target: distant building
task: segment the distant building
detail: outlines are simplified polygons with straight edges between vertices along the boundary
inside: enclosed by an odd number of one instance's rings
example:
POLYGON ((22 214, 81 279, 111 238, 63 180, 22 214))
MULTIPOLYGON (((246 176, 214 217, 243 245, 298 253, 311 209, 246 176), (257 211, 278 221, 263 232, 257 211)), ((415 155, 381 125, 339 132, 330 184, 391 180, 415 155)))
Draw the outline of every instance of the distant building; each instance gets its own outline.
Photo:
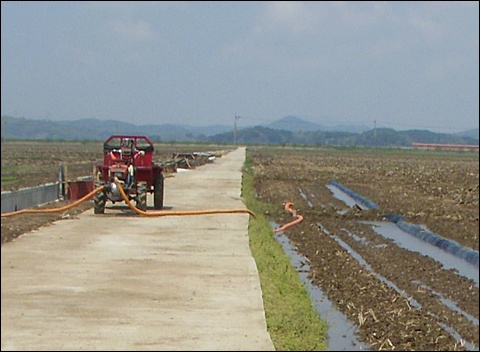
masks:
POLYGON ((479 145, 474 145, 452 144, 446 144, 424 143, 419 143, 413 142, 412 145, 415 149, 438 149, 459 150, 479 150, 479 145))

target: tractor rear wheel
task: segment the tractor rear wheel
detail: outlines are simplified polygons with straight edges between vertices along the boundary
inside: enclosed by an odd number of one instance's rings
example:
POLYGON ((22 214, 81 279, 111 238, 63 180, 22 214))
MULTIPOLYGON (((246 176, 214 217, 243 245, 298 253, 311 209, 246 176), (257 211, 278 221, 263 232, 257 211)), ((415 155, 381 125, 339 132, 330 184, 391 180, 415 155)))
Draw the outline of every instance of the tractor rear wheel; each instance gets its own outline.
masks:
POLYGON ((164 179, 163 174, 160 173, 156 178, 155 180, 154 189, 154 208, 158 210, 163 208, 164 196, 164 179))
POLYGON ((144 211, 148 210, 147 209, 147 182, 140 182, 137 184, 137 188, 136 207, 141 210, 144 211))

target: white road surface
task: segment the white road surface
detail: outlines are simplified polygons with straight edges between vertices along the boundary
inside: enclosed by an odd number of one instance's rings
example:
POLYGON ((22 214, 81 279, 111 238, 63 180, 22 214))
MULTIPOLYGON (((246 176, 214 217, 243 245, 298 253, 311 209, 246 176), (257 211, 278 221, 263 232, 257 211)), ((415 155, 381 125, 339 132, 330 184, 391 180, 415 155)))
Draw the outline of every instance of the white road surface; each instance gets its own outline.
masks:
MULTIPOLYGON (((3 244, 1 248, 1 350, 133 350, 274 351, 274 346, 267 331, 260 284, 257 269, 248 245, 248 213, 185 216, 144 217, 136 214, 123 203, 108 204, 104 215, 95 215, 92 208, 74 219, 58 221, 52 225, 24 235, 12 242, 3 244)), ((237 209, 246 207, 241 198, 241 168, 245 159, 245 148, 238 148, 212 163, 165 178, 165 210, 237 209)), ((149 211, 153 211, 153 198, 148 198, 149 211)))

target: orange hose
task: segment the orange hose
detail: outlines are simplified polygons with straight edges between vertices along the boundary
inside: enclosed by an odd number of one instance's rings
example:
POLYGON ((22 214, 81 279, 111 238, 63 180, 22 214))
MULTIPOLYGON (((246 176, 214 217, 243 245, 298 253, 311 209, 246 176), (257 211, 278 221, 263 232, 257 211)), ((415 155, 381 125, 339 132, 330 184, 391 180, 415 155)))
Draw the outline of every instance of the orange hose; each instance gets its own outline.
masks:
POLYGON ((43 209, 25 209, 13 212, 12 212, 1 214, 1 217, 10 217, 10 216, 22 214, 27 213, 51 213, 64 211, 76 206, 81 203, 92 197, 95 193, 102 191, 104 188, 104 186, 100 186, 89 193, 80 199, 68 205, 59 208, 43 209))
POLYGON ((283 225, 284 226, 278 227, 280 228, 275 229, 275 232, 279 232, 283 231, 288 228, 301 222, 302 220, 303 222, 303 216, 299 215, 298 215, 296 220, 293 221, 283 225))
POLYGON ((293 203, 291 202, 286 202, 284 208, 284 209, 289 211, 294 215, 292 216, 297 216, 296 211, 295 209, 292 209, 293 203))
POLYGON ((296 219, 288 223, 287 223, 276 229, 275 228, 275 232, 279 232, 283 231, 288 228, 299 223, 304 219, 302 215, 297 214, 296 210, 292 208, 293 204, 294 203, 288 202, 286 202, 285 205, 285 210, 287 210, 292 213, 292 214, 296 219))
MULTIPOLYGON (((187 211, 170 211, 148 212, 139 209, 132 204, 128 198, 121 185, 117 181, 116 183, 121 194, 128 206, 138 214, 146 216, 175 216, 198 215, 218 214, 225 213, 247 213, 256 218, 256 214, 248 209, 231 209, 223 210, 219 209, 209 210, 187 211)), ((52 213, 65 211, 87 200, 94 195, 94 194, 103 190, 105 186, 101 186, 91 192, 82 198, 69 205, 58 208, 46 209, 25 209, 18 211, 1 214, 1 217, 10 217, 10 216, 28 213, 52 213)))
POLYGON ((118 182, 114 182, 116 183, 121 194, 123 198, 129 207, 131 209, 137 213, 144 216, 173 216, 196 215, 202 215, 224 213, 247 213, 251 215, 256 219, 256 214, 248 209, 233 209, 221 210, 217 209, 211 210, 184 211, 163 211, 147 212, 137 208, 131 203, 123 189, 123 187, 118 182))

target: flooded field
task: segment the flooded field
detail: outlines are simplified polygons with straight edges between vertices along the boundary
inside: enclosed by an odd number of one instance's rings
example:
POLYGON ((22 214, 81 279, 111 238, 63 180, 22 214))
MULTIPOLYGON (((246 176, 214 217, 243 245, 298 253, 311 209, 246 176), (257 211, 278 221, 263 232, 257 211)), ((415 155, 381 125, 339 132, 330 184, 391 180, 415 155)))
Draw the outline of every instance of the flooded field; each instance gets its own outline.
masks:
POLYGON ((330 308, 319 309, 319 313, 336 329, 332 329, 329 350, 479 350, 478 226, 479 176, 478 153, 401 150, 357 150, 314 148, 257 148, 249 149, 256 179, 255 190, 258 200, 270 205, 268 215, 274 227, 290 222, 293 216, 284 209, 285 202, 293 202, 298 214, 303 215, 303 221, 276 234, 302 277, 311 288, 312 301, 326 301, 330 308), (438 246, 425 240, 425 232, 437 238, 442 245, 438 246), (454 254, 461 250, 474 260, 467 261, 464 256, 454 254), (445 249, 452 246, 459 248, 455 251, 445 249))

